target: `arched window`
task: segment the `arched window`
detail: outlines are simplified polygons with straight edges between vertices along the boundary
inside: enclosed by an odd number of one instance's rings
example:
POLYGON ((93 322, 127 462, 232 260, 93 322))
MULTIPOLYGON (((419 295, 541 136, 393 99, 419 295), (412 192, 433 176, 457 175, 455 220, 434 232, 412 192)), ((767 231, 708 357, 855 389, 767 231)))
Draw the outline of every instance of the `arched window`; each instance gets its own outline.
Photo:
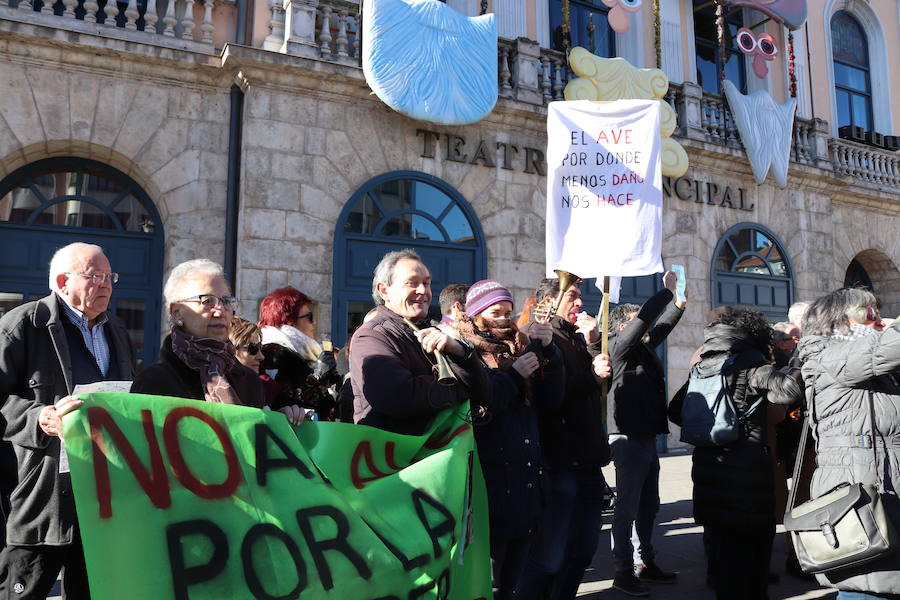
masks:
POLYGON ((751 307, 762 312, 773 321, 785 320, 793 298, 792 268, 782 245, 770 231, 758 224, 743 223, 730 228, 720 239, 715 250, 711 272, 711 295, 713 308, 724 305, 751 307))
POLYGON ((21 303, 43 297, 49 292, 47 269, 54 250, 76 241, 100 245, 120 278, 114 289, 110 310, 125 321, 139 361, 154 361, 157 354, 160 332, 159 324, 163 250, 163 233, 160 217, 148 195, 134 180, 118 170, 97 161, 71 157, 41 160, 16 170, 0 182, 0 314, 21 303))
POLYGON ((873 130, 872 90, 867 36, 858 20, 845 11, 837 11, 831 19, 832 53, 835 87, 837 127, 852 125, 861 127, 865 130, 873 130))
POLYGON ((484 237, 479 223, 471 207, 459 193, 445 182, 428 174, 409 171, 398 171, 381 175, 364 184, 350 199, 343 210, 337 224, 334 247, 332 332, 337 343, 342 345, 374 305, 371 295, 371 284, 374 267, 386 252, 409 247, 417 251, 428 266, 432 274, 433 307, 437 306, 439 292, 445 284, 459 282, 470 283, 486 277, 486 260, 484 237))
POLYGON ((845 274, 844 287, 853 288, 865 288, 873 292, 875 291, 872 280, 864 266, 855 257, 849 264, 845 274))

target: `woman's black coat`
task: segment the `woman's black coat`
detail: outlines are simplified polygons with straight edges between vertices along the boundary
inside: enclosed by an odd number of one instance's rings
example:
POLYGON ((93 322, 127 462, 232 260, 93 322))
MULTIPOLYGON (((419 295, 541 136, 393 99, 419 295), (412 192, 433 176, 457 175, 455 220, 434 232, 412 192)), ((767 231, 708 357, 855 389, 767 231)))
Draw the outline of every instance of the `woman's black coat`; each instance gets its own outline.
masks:
MULTIPOLYGON (((729 446, 698 447, 694 448, 692 473, 694 518, 698 524, 727 526, 732 529, 752 529, 774 525, 774 490, 773 459, 766 444, 766 411, 764 402, 748 421, 745 436, 729 446)), ((700 363, 703 367, 718 362, 731 355, 737 355, 733 365, 726 373, 729 389, 734 390, 736 408, 742 413, 761 397, 774 404, 793 404, 803 397, 803 386, 797 370, 789 374, 775 369, 760 349, 754 346, 751 337, 741 330, 720 323, 706 328, 700 363)), ((681 424, 677 411, 670 411, 670 418, 677 424, 681 424)), ((686 391, 686 384, 673 401, 674 406, 686 391)))

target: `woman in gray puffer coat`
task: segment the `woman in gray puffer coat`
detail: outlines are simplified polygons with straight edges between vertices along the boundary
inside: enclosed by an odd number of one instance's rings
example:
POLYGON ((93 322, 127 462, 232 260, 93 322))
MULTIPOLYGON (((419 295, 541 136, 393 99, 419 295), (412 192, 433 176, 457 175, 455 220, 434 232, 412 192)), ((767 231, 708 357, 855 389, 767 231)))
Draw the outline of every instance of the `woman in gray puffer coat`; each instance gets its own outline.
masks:
MULTIPOLYGON (((842 483, 862 483, 882 486, 887 494, 884 504, 896 527, 900 527, 900 507, 895 488, 900 482, 900 320, 887 327, 878 314, 875 295, 865 290, 843 288, 811 303, 804 319, 799 351, 816 444, 817 464, 811 483, 811 498, 817 498, 842 483), (876 432, 873 452, 870 420, 870 393, 874 406, 876 432)), ((900 552, 895 552, 882 559, 854 568, 817 576, 820 582, 839 589, 838 599, 877 598, 895 598, 900 592, 900 552)))

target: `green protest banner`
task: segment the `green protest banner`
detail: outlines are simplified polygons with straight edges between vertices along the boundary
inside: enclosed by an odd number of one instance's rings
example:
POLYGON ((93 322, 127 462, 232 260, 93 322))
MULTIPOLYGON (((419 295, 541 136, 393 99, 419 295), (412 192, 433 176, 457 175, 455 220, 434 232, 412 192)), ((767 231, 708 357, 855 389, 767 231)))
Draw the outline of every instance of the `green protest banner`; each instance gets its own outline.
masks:
POLYGON ((375 600, 474 600, 491 598, 487 504, 471 426, 466 422, 467 404, 441 413, 424 436, 403 436, 352 424, 308 422, 293 428, 282 414, 250 408, 136 394, 83 394, 84 406, 64 418, 64 434, 93 598, 97 600, 310 599, 375 600))

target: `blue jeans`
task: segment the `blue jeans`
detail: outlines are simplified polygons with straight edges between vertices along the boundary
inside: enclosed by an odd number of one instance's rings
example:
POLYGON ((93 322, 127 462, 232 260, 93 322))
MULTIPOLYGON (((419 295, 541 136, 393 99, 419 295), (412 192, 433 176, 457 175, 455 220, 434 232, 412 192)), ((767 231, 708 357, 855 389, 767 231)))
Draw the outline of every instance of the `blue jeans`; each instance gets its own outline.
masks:
POLYGON ((606 485, 602 473, 583 471, 562 471, 551 473, 551 501, 544 513, 528 557, 528 563, 518 582, 513 598, 517 600, 571 600, 575 598, 579 584, 597 549, 602 521, 601 505, 606 485))
POLYGON ((654 561, 655 555, 651 538, 660 503, 659 494, 659 476, 660 468, 655 436, 635 436, 611 435, 609 439, 612 456, 616 470, 616 501, 612 523, 612 549, 616 571, 631 571, 637 563, 649 564, 654 561), (633 529, 638 543, 632 544, 633 529))
POLYGON ((837 600, 874 600, 886 598, 898 598, 898 595, 876 595, 863 592, 845 591, 838 591, 837 600))

